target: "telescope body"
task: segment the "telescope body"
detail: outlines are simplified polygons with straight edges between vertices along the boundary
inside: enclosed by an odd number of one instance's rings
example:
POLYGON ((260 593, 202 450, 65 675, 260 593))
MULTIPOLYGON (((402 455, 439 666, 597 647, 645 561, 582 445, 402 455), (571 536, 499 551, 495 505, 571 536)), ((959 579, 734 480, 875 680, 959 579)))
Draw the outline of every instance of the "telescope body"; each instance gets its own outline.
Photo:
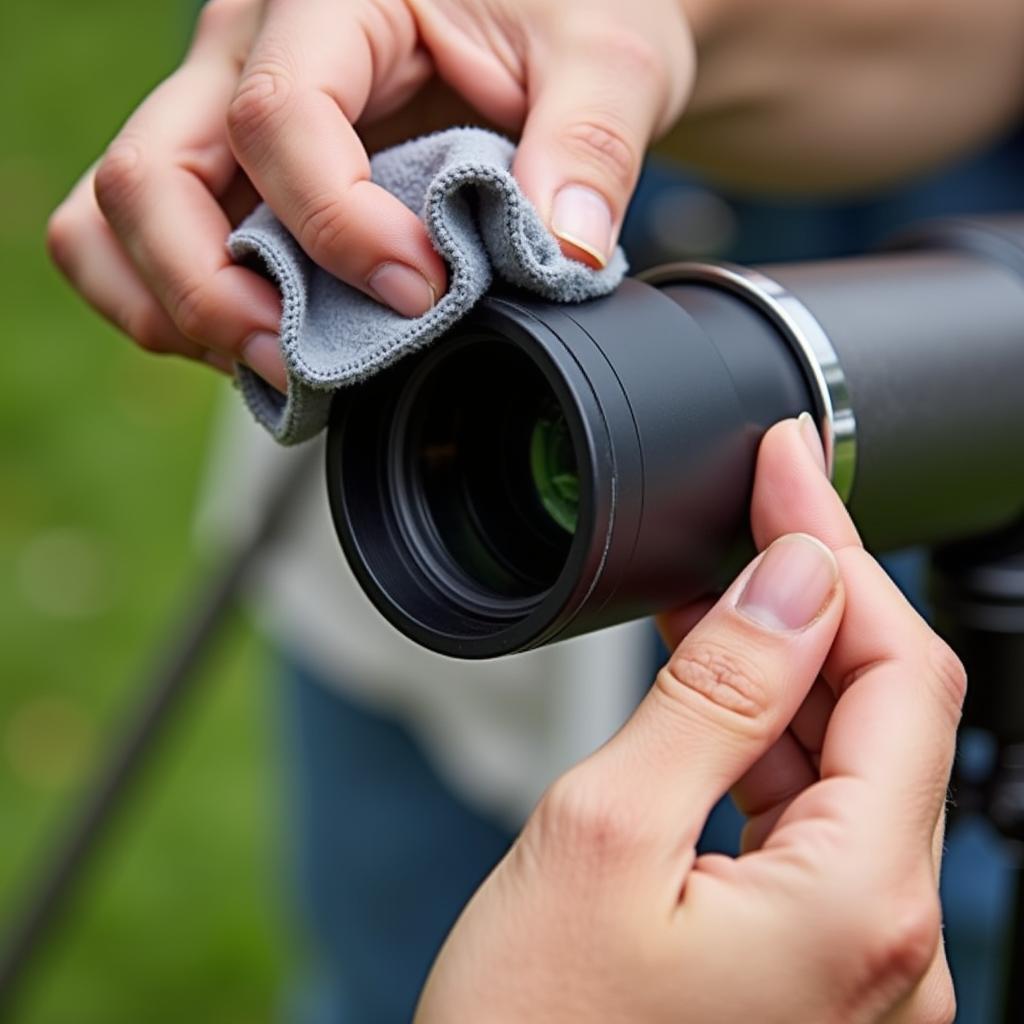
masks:
POLYGON ((744 268, 703 264, 673 264, 623 284, 612 296, 579 305, 556 305, 517 293, 492 294, 432 348, 335 397, 326 469, 332 512, 343 549, 368 596, 395 626, 427 647, 457 657, 489 657, 528 649, 689 601, 725 581, 751 552, 747 519, 758 443, 771 424, 808 410, 820 426, 833 479, 871 550, 940 544, 1009 527, 1024 516, 1024 217, 938 222, 904 238, 888 251, 852 259, 744 268))

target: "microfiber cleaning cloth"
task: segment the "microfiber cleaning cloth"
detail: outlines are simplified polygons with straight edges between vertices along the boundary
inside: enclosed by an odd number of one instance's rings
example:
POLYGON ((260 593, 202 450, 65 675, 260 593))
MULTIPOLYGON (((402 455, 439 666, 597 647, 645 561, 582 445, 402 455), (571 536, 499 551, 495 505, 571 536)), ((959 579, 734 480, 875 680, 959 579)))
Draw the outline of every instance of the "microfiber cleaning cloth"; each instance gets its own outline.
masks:
POLYGON ((372 178, 423 219, 433 244, 449 266, 449 290, 429 312, 415 319, 405 318, 328 274, 312 262, 265 205, 258 207, 229 238, 229 249, 237 261, 261 267, 279 287, 283 303, 279 337, 289 379, 286 398, 245 367, 238 369, 239 388, 255 416, 281 444, 294 444, 315 436, 327 423, 332 393, 341 387, 353 385, 440 336, 468 312, 497 278, 553 301, 577 302, 611 293, 627 271, 625 258, 618 248, 605 268, 597 272, 565 256, 509 172, 515 148, 507 139, 478 128, 455 128, 407 142, 376 155, 371 162, 372 178))

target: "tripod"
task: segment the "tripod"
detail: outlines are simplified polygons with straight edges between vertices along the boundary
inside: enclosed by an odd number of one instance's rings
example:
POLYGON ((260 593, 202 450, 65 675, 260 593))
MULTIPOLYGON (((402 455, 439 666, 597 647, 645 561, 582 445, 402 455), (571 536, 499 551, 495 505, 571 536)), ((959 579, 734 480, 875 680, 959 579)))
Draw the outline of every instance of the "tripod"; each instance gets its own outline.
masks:
POLYGON ((171 632, 166 648, 160 652, 119 735, 113 741, 111 752, 91 782, 37 878, 32 880, 28 897, 0 938, 0 1019, 6 1019, 37 954, 66 914, 96 852, 137 781, 152 760, 161 739, 200 677, 199 669, 210 652, 247 579, 277 538, 285 532, 305 486, 320 463, 318 447, 311 445, 298 453, 266 499, 260 518, 248 537, 216 568, 184 605, 189 611, 171 632))
POLYGON ((964 661, 970 682, 962 725, 983 729, 995 739, 995 754, 982 774, 966 771, 960 760, 953 780, 956 802, 950 825, 955 828, 957 818, 972 813, 982 814, 1002 836, 1014 871, 1016 892, 1010 925, 1010 940, 1004 964, 1003 1022, 1016 1024, 1024 1019, 1024 760, 1024 528, 999 537, 949 548, 935 555, 932 568, 933 598, 939 627, 964 661))

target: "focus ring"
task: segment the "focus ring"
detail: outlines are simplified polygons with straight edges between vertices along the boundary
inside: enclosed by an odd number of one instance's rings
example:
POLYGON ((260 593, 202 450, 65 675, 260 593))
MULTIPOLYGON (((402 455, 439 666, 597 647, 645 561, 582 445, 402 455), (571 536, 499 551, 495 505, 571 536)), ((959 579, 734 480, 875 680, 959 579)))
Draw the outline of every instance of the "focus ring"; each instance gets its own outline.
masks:
POLYGON ((855 475, 857 446, 855 418, 846 378, 837 354, 827 334, 807 307, 781 284, 760 271, 726 263, 680 262, 659 267, 639 277, 650 285, 700 283, 728 291, 749 302, 762 312, 783 334, 812 385, 825 452, 826 467, 835 490, 845 503, 850 499, 855 475))

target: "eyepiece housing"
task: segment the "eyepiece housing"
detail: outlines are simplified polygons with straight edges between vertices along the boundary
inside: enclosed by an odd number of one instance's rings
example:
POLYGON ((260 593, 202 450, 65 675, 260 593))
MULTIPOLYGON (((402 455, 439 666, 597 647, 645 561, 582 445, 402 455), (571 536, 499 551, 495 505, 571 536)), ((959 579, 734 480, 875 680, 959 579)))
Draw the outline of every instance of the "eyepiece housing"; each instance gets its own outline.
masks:
POLYGON ((433 650, 466 659, 517 652, 641 615, 703 592, 741 548, 757 443, 768 424, 813 406, 799 366, 774 327, 757 310, 707 288, 678 286, 660 289, 630 280, 613 297, 570 308, 511 294, 488 297, 441 342, 336 398, 329 435, 328 478, 332 512, 343 548, 361 584, 381 612, 403 632, 433 650))

